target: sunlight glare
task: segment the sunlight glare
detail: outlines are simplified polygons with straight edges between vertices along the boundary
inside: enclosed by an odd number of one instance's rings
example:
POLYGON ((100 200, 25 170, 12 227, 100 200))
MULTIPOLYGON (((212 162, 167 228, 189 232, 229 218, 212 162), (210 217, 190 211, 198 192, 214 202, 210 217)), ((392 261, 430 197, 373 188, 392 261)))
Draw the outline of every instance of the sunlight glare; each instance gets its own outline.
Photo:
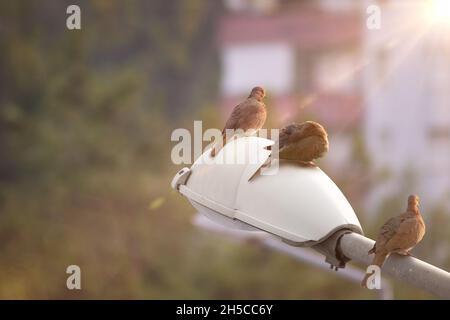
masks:
POLYGON ((430 0, 429 6, 427 14, 428 15, 431 22, 436 23, 444 23, 444 22, 450 25, 450 0, 430 0))

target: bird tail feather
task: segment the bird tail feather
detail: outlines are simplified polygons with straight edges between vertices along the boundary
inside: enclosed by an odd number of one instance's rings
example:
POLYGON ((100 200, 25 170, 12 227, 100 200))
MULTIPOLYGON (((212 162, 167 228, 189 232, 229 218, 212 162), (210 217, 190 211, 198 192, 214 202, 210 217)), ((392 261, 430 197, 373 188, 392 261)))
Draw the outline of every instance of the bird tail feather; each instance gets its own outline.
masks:
POLYGON ((366 274, 362 281, 361 280, 361 285, 363 288, 367 288, 367 282, 368 278, 374 273, 366 273, 366 274))
MULTIPOLYGON (((375 255, 372 261, 371 265, 376 265, 381 268, 384 263, 384 262, 386 259, 388 254, 383 252, 375 252, 375 246, 369 251, 369 255, 371 253, 375 253, 375 255)), ((366 274, 361 283, 361 285, 362 287, 367 288, 367 281, 370 276, 373 275, 373 271, 372 273, 366 273, 366 274)))
POLYGON ((380 267, 381 268, 385 261, 387 257, 387 253, 381 252, 383 253, 377 252, 379 253, 375 253, 374 260, 373 258, 372 265, 376 265, 380 267))
POLYGON ((213 157, 215 157, 216 153, 217 153, 216 148, 216 146, 213 146, 211 150, 210 156, 213 157))
POLYGON ((225 128, 222 132, 222 145, 219 144, 221 143, 214 143, 216 144, 212 147, 210 155, 211 157, 215 157, 222 148, 226 143, 226 141, 225 128))

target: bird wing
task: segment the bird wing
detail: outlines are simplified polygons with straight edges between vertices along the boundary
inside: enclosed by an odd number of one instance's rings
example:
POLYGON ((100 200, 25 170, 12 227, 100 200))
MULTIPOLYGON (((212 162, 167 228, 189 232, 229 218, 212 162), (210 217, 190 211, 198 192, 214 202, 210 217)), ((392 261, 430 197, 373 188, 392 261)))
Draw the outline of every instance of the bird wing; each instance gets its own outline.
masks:
POLYGON ((266 119, 265 107, 263 103, 259 102, 255 99, 249 98, 234 108, 232 113, 226 123, 223 133, 225 133, 225 129, 231 129, 235 130, 240 129, 246 130, 255 128, 257 129, 261 128, 264 123, 266 119))
POLYGON ((396 235, 403 236, 409 234, 415 227, 417 223, 417 222, 416 218, 412 215, 408 216, 407 216, 402 219, 397 231, 396 235))
POLYGON ((308 162, 321 157, 328 151, 328 141, 327 134, 324 128, 320 124, 310 121, 308 121, 301 124, 292 124, 285 127, 281 130, 279 140, 279 155, 281 159, 298 160, 308 162))
POLYGON ((310 149, 313 149, 315 137, 307 137, 300 140, 286 144, 280 149, 280 158, 285 159, 298 159, 299 155, 304 156, 305 154, 303 153, 308 152, 309 154, 310 149))
POLYGON ((292 143, 286 144, 279 150, 279 157, 283 159, 288 159, 304 161, 311 161, 320 157, 326 152, 326 150, 323 139, 317 136, 309 136, 299 140, 292 143))
POLYGON ((376 249, 385 247, 386 243, 394 237, 401 223, 402 218, 401 214, 400 216, 393 217, 388 220, 381 228, 375 244, 376 248, 376 249))
POLYGON ((289 138, 290 134, 289 135, 288 129, 289 128, 285 127, 281 129, 279 133, 278 144, 278 146, 279 150, 283 149, 287 144, 289 142, 289 138))
POLYGON ((404 218, 401 222, 396 233, 390 240, 387 246, 390 251, 408 250, 415 246, 422 238, 424 234, 424 225, 420 223, 419 219, 414 213, 410 213, 404 216, 404 218))

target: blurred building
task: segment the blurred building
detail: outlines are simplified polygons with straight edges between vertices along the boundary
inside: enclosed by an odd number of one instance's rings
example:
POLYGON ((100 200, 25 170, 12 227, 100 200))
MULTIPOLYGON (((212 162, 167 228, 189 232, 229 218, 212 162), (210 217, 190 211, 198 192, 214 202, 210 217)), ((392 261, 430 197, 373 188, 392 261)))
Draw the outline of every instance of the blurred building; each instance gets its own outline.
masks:
POLYGON ((364 45, 367 60, 370 62, 365 69, 365 138, 372 164, 375 181, 373 191, 368 200, 368 208, 375 209, 385 199, 403 193, 418 193, 422 197, 424 206, 430 210, 434 205, 444 204, 450 208, 450 34, 450 22, 446 25, 433 24, 423 18, 428 8, 420 7, 421 1, 413 1, 401 4, 397 1, 384 1, 382 8, 382 26, 380 30, 366 30, 364 45))
POLYGON ((333 136, 333 151, 328 159, 336 166, 347 161, 350 154, 351 140, 349 133, 359 126, 361 114, 361 90, 358 69, 361 63, 361 14, 356 1, 340 1, 338 6, 335 1, 321 1, 229 0, 224 2, 229 10, 226 15, 221 18, 218 36, 222 73, 221 84, 223 117, 226 117, 234 106, 247 95, 253 86, 262 85, 267 89, 270 116, 275 123, 283 125, 295 120, 302 121, 312 119, 322 122, 329 131, 341 133, 333 136))
MULTIPOLYGON (((234 106, 245 96, 254 85, 264 85, 268 91, 269 112, 277 125, 314 118, 324 124, 331 133, 331 149, 326 158, 327 164, 338 170, 355 161, 352 151, 355 135, 362 129, 372 171, 366 175, 371 179, 372 190, 367 195, 367 208, 375 212, 380 204, 389 198, 410 193, 420 194, 426 207, 443 203, 450 207, 450 53, 449 30, 438 32, 442 26, 430 26, 423 20, 424 10, 422 0, 388 1, 345 1, 229 0, 224 2, 229 10, 221 19, 217 38, 222 68, 221 88, 222 96, 222 113, 225 118, 234 106), (366 9, 369 4, 379 4, 382 10, 381 30, 369 30, 366 26, 366 9)), ((352 172, 340 170, 347 175, 352 172)))

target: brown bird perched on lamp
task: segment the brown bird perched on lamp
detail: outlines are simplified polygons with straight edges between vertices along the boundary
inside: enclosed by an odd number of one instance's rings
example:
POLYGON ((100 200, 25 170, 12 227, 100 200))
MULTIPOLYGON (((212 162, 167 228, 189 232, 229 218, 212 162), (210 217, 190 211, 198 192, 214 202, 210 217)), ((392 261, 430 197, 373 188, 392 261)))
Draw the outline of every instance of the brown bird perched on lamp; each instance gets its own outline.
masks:
MULTIPOLYGON (((374 253, 375 255, 372 262, 372 265, 376 265, 381 268, 388 256, 392 253, 397 253, 401 255, 410 255, 410 250, 421 241, 425 233, 425 224, 419 210, 419 197, 415 195, 409 195, 408 202, 407 211, 399 215, 388 220, 382 227, 373 248, 367 253, 370 254, 374 253)), ((365 288, 367 285, 367 280, 372 274, 366 274, 361 284, 365 288)))
MULTIPOLYGON (((235 107, 226 123, 222 133, 223 145, 227 144, 226 137, 226 130, 241 130, 246 131, 252 129, 256 131, 262 128, 266 120, 267 114, 265 105, 263 102, 265 95, 265 90, 261 87, 258 86, 253 88, 247 99, 235 107)), ((221 147, 216 144, 211 151, 211 156, 214 157, 219 152, 221 147)))
POLYGON ((315 166, 313 160, 320 158, 328 151, 329 147, 328 136, 326 131, 322 125, 312 121, 307 121, 300 124, 295 123, 287 126, 281 129, 278 142, 279 144, 279 159, 291 160, 296 162, 303 166, 315 166))
MULTIPOLYGON (((329 147, 328 136, 326 131, 322 125, 312 121, 307 121, 300 124, 294 123, 285 127, 280 130, 279 138, 277 142, 279 150, 279 159, 289 160, 298 164, 304 167, 315 167, 316 165, 313 161, 323 156, 328 151, 329 147)), ((262 167, 264 167, 268 165, 273 157, 273 154, 271 156, 262 167)), ((250 177, 249 181, 260 172, 261 168, 260 168, 250 177)), ((268 150, 274 149, 269 145, 268 150)))

